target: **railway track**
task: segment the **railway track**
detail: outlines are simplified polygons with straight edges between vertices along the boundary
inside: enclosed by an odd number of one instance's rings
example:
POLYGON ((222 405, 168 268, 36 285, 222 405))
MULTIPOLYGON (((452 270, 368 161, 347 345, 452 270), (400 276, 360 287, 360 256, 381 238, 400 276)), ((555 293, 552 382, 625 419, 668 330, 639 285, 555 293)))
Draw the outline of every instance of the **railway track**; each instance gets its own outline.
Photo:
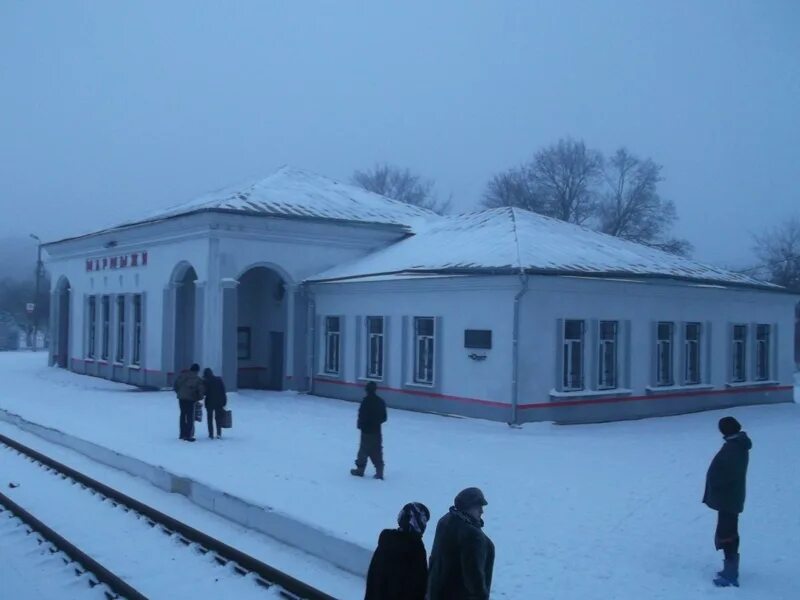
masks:
MULTIPOLYGON (((156 594, 146 589, 153 580, 131 574, 128 566, 135 563, 140 573, 144 572, 139 562, 172 560, 189 566, 187 577, 193 580, 206 576, 207 583, 200 581, 196 585, 214 585, 218 594, 227 594, 235 589, 238 597, 246 590, 246 597, 284 598, 294 600, 335 600, 333 597, 229 545, 73 469, 4 435, 0 435, 0 451, 38 468, 39 473, 29 473, 39 489, 46 489, 54 501, 90 507, 87 516, 106 520, 105 526, 85 536, 89 545, 108 548, 112 537, 123 532, 127 538, 116 547, 129 553, 136 552, 127 546, 139 547, 141 556, 115 561, 120 566, 102 563, 88 547, 80 548, 73 534, 71 542, 33 515, 19 499, 0 493, 0 505, 49 543, 52 553, 59 552, 65 556, 64 563, 74 563, 75 574, 85 578, 90 587, 103 586, 107 599, 126 598, 133 600, 162 597, 177 598, 175 590, 163 589, 156 594), (98 536, 106 535, 105 544, 97 545, 98 536), (164 534, 157 537, 153 532, 164 534)), ((82 534, 83 530, 72 524, 73 530, 82 534)), ((7 493, 17 496, 13 489, 7 493)), ((193 594, 187 590, 187 598, 193 594)))

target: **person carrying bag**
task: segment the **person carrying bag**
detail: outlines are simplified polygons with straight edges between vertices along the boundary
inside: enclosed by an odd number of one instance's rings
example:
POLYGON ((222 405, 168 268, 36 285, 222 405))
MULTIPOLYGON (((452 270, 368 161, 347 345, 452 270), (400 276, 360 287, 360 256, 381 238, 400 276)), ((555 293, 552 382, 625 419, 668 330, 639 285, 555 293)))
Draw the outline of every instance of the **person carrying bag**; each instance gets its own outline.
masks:
POLYGON ((231 412, 223 409, 227 403, 227 397, 224 383, 221 377, 215 375, 210 368, 205 368, 203 375, 203 379, 205 390, 205 401, 207 413, 208 434, 210 439, 214 439, 214 423, 216 423, 216 439, 222 438, 222 428, 226 426, 226 422, 231 420, 227 413, 231 412))

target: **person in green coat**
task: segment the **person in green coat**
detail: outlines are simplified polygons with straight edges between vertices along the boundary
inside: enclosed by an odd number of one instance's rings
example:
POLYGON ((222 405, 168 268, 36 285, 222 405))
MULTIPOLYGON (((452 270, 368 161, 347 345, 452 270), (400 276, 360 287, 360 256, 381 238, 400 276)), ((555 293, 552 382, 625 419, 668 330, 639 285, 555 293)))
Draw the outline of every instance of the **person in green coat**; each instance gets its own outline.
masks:
POLYGON ((743 512, 746 493, 746 479, 749 460, 749 452, 752 447, 752 442, 734 417, 727 416, 719 420, 718 427, 725 441, 711 463, 707 473, 703 502, 718 513, 717 526, 715 534, 715 548, 724 552, 724 567, 713 581, 718 587, 739 586, 739 548, 740 542, 738 528, 739 514, 743 512))

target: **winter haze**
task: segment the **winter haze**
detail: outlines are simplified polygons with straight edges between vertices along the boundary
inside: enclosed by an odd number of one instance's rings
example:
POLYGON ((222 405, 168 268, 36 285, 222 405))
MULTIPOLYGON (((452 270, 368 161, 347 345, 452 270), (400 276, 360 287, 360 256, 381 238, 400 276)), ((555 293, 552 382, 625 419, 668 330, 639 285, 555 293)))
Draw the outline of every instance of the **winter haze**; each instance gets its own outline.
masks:
POLYGON ((752 259, 750 234, 780 222, 800 205, 795 178, 800 140, 800 4, 793 2, 586 2, 272 2, 7 2, 0 3, 0 237, 26 237, 31 232, 49 241, 110 225, 239 181, 264 176, 286 163, 341 179, 380 160, 394 163, 434 179, 440 196, 452 196, 457 211, 475 209, 491 175, 527 160, 537 149, 569 135, 608 153, 622 145, 663 165, 662 195, 675 202, 679 219, 675 233, 694 244, 696 258, 726 265, 747 265, 752 259))

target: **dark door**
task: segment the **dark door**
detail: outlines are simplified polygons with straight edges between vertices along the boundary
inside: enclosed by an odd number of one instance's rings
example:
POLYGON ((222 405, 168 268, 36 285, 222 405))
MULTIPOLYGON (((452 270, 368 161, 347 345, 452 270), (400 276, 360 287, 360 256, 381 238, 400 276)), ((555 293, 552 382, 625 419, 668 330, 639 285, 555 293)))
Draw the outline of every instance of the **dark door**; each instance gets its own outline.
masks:
POLYGON ((69 290, 60 292, 59 299, 59 315, 58 330, 57 334, 58 344, 57 350, 58 354, 58 366, 62 368, 69 368, 69 362, 70 306, 69 298, 70 300, 69 290))
POLYGON ((269 381, 269 389, 274 390, 283 390, 284 359, 284 336, 283 332, 273 332, 270 332, 270 350, 269 381))

